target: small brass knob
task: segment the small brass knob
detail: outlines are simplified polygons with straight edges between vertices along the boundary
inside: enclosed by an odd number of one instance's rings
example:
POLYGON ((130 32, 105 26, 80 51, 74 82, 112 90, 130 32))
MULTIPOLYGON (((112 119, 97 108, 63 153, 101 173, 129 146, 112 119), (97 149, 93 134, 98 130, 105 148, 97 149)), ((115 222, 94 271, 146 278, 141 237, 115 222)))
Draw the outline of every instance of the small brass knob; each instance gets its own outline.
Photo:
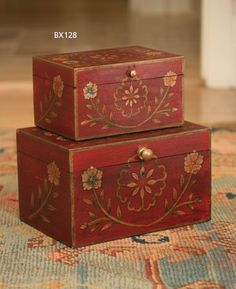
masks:
POLYGON ((153 152, 152 150, 145 147, 141 147, 143 148, 139 148, 137 153, 139 158, 142 160, 147 161, 147 160, 156 159, 157 157, 153 152))
POLYGON ((136 77, 137 73, 135 69, 132 69, 130 72, 130 77, 132 78, 136 77))

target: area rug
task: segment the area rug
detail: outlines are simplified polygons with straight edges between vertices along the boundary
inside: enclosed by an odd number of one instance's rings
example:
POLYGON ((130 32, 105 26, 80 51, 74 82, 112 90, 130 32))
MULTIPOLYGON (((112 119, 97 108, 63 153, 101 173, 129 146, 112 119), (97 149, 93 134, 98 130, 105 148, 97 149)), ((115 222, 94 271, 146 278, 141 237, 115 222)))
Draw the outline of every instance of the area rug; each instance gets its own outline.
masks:
POLYGON ((201 289, 236 289, 236 132, 227 130, 214 130, 212 137, 212 163, 213 167, 212 176, 212 220, 206 223, 153 233, 87 247, 78 249, 71 249, 33 229, 19 220, 18 215, 18 208, 15 137, 13 131, 0 131, 0 289, 22 288, 57 289, 155 289, 175 289, 173 288, 190 289, 194 288, 201 289))

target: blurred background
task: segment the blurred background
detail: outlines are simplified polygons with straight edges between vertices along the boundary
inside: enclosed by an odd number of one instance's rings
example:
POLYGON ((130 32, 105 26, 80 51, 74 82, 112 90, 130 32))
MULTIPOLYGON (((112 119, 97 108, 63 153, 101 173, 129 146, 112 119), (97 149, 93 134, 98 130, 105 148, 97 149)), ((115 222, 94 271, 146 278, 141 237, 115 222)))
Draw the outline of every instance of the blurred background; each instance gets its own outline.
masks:
POLYGON ((186 59, 185 80, 185 118, 192 121, 212 126, 236 127, 236 0, 230 0, 144 0, 70 0, 34 1, 0 0, 0 128, 6 129, 33 125, 32 80, 32 65, 31 60, 33 55, 58 53, 133 45, 140 45, 172 52, 184 55, 186 59), (78 33, 78 39, 53 39, 53 31, 74 31, 78 33))

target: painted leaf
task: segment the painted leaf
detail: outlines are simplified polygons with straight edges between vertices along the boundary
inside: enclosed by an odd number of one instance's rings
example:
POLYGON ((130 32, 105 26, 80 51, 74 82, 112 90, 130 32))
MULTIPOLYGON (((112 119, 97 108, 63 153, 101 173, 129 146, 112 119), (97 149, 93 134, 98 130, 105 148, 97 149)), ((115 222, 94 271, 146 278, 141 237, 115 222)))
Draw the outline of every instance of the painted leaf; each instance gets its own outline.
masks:
POLYGON ((177 192, 176 188, 173 188, 173 193, 172 198, 173 196, 173 201, 176 201, 177 197, 177 192))
POLYGON ((162 96, 164 92, 164 90, 161 86, 160 91, 160 95, 162 96))
POLYGON ((51 123, 51 120, 49 118, 45 118, 45 122, 50 123, 51 123))
POLYGON ((151 107, 152 106, 148 105, 148 112, 150 115, 151 111, 151 107))
POLYGON ((43 221, 47 223, 50 223, 50 220, 46 217, 44 215, 40 214, 39 216, 41 219, 43 221))
POLYGON ((185 215, 185 212, 181 210, 177 210, 176 212, 175 210, 175 214, 180 215, 185 215))
POLYGON ((53 192, 53 195, 52 195, 54 199, 55 199, 60 195, 56 192, 53 192))
POLYGON ((57 209, 55 207, 50 204, 47 204, 47 209, 50 211, 55 211, 57 209))
POLYGON ((153 119, 151 120, 155 123, 160 123, 160 120, 156 119, 153 119))
POLYGON ((87 228, 87 224, 85 224, 87 223, 83 224, 80 226, 80 230, 81 228, 82 230, 87 228))
POLYGON ((96 214, 92 212, 89 211, 88 213, 91 218, 96 218, 96 214))
POLYGON ((156 105, 158 103, 158 99, 156 95, 154 99, 155 103, 156 105))
POLYGON ((87 104, 86 107, 91 110, 92 110, 92 105, 91 104, 87 104))
POLYGON ((102 199, 104 199, 104 191, 103 189, 100 193, 101 200, 102 199))
POLYGON ((122 215, 121 210, 119 205, 117 208, 117 216, 119 219, 122 215))
POLYGON ((167 108, 168 107, 170 103, 167 103, 162 107, 167 108))
POLYGON ((108 125, 104 125, 102 128, 102 129, 106 129, 110 127, 108 125))
POLYGON ((113 119, 113 115, 111 111, 109 116, 111 121, 113 121, 114 117, 113 119))
POLYGON ((191 194, 190 192, 189 199, 190 200, 192 200, 193 196, 192 192, 191 194))
POLYGON ((42 196, 42 190, 40 185, 39 184, 38 191, 38 199, 41 200, 42 196))
POLYGON ((61 107, 63 105, 58 101, 56 103, 55 101, 55 105, 58 107, 61 107))
POLYGON ((105 114, 106 110, 105 104, 104 106, 103 104, 102 113, 105 114))
POLYGON ((91 123, 90 126, 91 127, 95 126, 97 124, 95 123, 91 123))
POLYGON ((32 191, 30 201, 30 209, 33 209, 34 207, 34 194, 32 191))
POLYGON ((51 117, 56 118, 58 115, 56 112, 52 111, 51 110, 50 115, 51 117))
POLYGON ((167 212, 168 209, 168 201, 169 200, 165 199, 164 207, 167 212))
POLYGON ((89 205, 93 205, 93 202, 89 199, 83 199, 83 202, 89 205))
POLYGON ((112 225, 112 223, 108 223, 104 225, 101 229, 101 231, 103 231, 110 228, 112 225))
POLYGON ((85 120, 81 122, 81 124, 82 126, 87 124, 91 122, 91 120, 85 120))
POLYGON ((167 112, 161 112, 161 114, 165 116, 169 116, 169 113, 167 112))
POLYGON ((91 233, 95 231, 97 227, 97 224, 96 224, 92 226, 90 230, 91 233))

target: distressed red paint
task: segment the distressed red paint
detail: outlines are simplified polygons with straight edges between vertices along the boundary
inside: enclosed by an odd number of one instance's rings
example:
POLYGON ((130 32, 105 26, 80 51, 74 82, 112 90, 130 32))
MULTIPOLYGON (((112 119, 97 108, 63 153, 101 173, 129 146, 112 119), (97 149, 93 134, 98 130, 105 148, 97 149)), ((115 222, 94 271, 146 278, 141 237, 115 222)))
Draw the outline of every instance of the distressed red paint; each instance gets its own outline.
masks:
POLYGON ((161 51, 137 46, 129 47, 82 52, 43 56, 33 58, 34 101, 35 125, 47 129, 75 140, 80 140, 141 131, 167 127, 180 126, 183 122, 182 96, 183 68, 183 57, 173 54, 161 51))
POLYGON ((209 220, 210 214, 211 167, 210 162, 210 134, 207 128, 186 122, 183 127, 173 128, 157 131, 143 132, 130 135, 111 137, 105 139, 89 140, 77 143, 48 132, 39 128, 28 128, 18 130, 17 135, 20 216, 22 220, 54 238, 70 246, 77 247, 183 225, 209 220), (138 150, 145 147, 153 151, 153 159, 144 161, 140 160, 138 150))

